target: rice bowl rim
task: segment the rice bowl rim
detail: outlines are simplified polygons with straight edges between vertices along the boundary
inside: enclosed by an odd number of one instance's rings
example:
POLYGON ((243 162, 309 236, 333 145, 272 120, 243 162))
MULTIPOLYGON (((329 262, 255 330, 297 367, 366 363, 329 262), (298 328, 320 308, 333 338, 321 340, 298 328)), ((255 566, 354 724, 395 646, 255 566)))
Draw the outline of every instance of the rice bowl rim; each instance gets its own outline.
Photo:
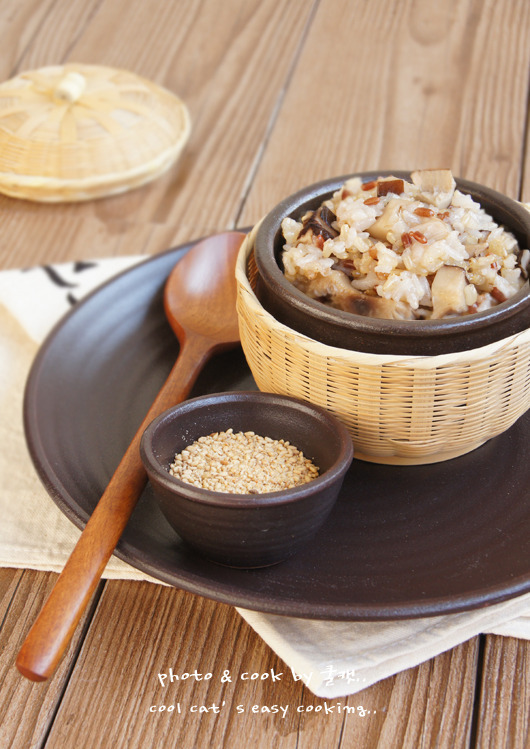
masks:
MULTIPOLYGON (((433 335, 450 335, 461 332, 463 328, 471 334, 474 330, 512 317, 530 305, 530 286, 528 280, 519 291, 507 300, 487 310, 438 320, 402 320, 374 318, 333 308, 308 296, 294 286, 285 276, 280 266, 277 248, 281 235, 281 222, 287 217, 299 219, 305 211, 317 208, 349 179, 357 177, 366 183, 381 177, 393 176, 410 181, 410 172, 395 170, 381 170, 348 174, 316 182, 294 193, 280 201, 261 221, 255 233, 255 261, 259 274, 274 291, 289 301, 290 305, 298 311, 328 324, 367 333, 385 335, 399 335, 395 327, 404 335, 416 338, 433 335)), ((514 234, 521 249, 530 248, 530 212, 521 203, 487 186, 455 177, 456 186, 462 193, 470 195, 500 225, 514 234), (495 208, 500 208, 509 214, 515 226, 505 220, 497 219, 495 208)))

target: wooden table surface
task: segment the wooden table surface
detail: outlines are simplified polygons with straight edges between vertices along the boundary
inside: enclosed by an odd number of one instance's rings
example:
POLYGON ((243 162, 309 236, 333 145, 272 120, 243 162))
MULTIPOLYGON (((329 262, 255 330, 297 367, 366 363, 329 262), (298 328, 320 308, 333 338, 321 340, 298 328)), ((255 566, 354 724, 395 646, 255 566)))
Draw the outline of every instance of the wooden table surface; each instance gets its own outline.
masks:
MULTIPOLYGON (((76 259, 162 251, 181 242, 224 229, 251 225, 283 196, 318 179, 360 170, 449 166, 456 175, 487 184, 515 198, 530 201, 530 161, 528 123, 530 4, 527 0, 170 0, 0 0, 0 80, 45 65, 73 61, 127 68, 175 91, 188 103, 193 123, 192 137, 177 167, 154 183, 123 196, 75 205, 46 205, 0 198, 1 225, 0 256, 3 269, 76 259)), ((371 714, 289 712, 287 716, 236 712, 237 704, 311 706, 323 703, 297 681, 188 681, 162 688, 157 675, 172 666, 175 673, 229 669, 232 673, 286 671, 285 666, 230 606, 148 582, 103 582, 56 675, 48 683, 32 684, 19 676, 14 667, 15 655, 55 579, 55 574, 5 568, 0 571, 0 746, 6 747, 128 747, 310 747, 530 747, 530 642, 484 635, 350 697, 330 702, 362 707, 371 714), (150 706, 180 703, 185 714, 151 713, 150 706), (221 712, 189 712, 189 707, 223 703, 221 712)))

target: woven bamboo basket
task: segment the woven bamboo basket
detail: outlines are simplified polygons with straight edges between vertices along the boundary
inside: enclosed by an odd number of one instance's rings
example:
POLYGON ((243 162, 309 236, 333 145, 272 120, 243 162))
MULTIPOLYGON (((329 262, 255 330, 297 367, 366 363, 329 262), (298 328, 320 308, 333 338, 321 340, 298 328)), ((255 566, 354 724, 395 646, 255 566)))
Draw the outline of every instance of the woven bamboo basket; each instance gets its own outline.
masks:
POLYGON ((22 73, 0 85, 0 191, 13 197, 50 202, 89 200, 122 192, 150 182, 171 167, 178 158, 190 132, 190 121, 187 108, 179 98, 165 89, 130 72, 101 66, 69 64, 62 66, 52 66, 22 73))
POLYGON ((361 353, 322 344, 281 324, 262 307, 254 292, 256 273, 253 252, 254 229, 247 237, 239 253, 236 271, 238 293, 237 306, 242 346, 256 383, 261 390, 298 397, 324 407, 336 415, 347 427, 353 439, 356 457, 367 461, 391 464, 418 464, 439 462, 465 454, 508 429, 530 406, 530 329, 487 346, 458 353, 423 357, 402 357, 361 353))

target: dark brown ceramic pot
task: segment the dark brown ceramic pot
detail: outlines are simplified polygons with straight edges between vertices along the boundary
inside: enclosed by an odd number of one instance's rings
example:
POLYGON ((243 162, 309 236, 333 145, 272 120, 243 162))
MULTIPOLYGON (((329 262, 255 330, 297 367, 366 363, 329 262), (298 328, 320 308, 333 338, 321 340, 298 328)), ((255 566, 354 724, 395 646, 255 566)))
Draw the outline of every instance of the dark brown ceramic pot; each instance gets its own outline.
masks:
POLYGON ((153 421, 144 433, 141 444, 141 455, 157 500, 165 516, 182 539, 210 560, 234 567, 259 567, 278 563, 294 553, 314 536, 331 511, 353 457, 352 441, 345 427, 325 410, 300 400, 285 396, 256 392, 231 392, 198 397, 170 409, 153 421), (175 455, 200 437, 230 428, 237 431, 252 431, 262 436, 286 440, 299 449, 319 467, 320 475, 312 481, 285 491, 259 494, 234 494, 209 491, 181 481, 168 472, 175 455))
MULTIPOLYGON (((282 239, 281 222, 287 215, 298 220, 309 210, 314 210, 334 193, 350 177, 357 176, 367 181, 392 174, 410 181, 410 173, 397 171, 389 172, 381 171, 338 177, 316 183, 288 197, 271 210, 263 220, 255 236, 254 254, 258 272, 256 293, 263 307, 281 323, 317 341, 349 350, 380 354, 409 355, 438 355, 480 347, 524 330, 530 325, 530 293, 528 283, 516 294, 508 300, 487 311, 439 320, 423 320, 402 321, 372 318, 334 309, 305 295, 285 278, 281 264, 282 239)), ((500 224, 515 235, 521 248, 530 248, 530 214, 523 205, 487 187, 456 178, 457 189, 470 195, 500 224)))

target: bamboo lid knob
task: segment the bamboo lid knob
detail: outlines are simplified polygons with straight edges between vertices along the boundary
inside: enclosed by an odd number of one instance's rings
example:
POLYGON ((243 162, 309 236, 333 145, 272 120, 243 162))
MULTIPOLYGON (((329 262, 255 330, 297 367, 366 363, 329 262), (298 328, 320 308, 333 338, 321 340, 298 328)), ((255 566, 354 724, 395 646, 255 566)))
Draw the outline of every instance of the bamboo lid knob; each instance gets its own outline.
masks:
POLYGON ((86 87, 86 78, 78 72, 71 71, 62 78, 57 85, 53 93, 53 97, 58 101, 72 103, 77 101, 82 95, 86 87))

